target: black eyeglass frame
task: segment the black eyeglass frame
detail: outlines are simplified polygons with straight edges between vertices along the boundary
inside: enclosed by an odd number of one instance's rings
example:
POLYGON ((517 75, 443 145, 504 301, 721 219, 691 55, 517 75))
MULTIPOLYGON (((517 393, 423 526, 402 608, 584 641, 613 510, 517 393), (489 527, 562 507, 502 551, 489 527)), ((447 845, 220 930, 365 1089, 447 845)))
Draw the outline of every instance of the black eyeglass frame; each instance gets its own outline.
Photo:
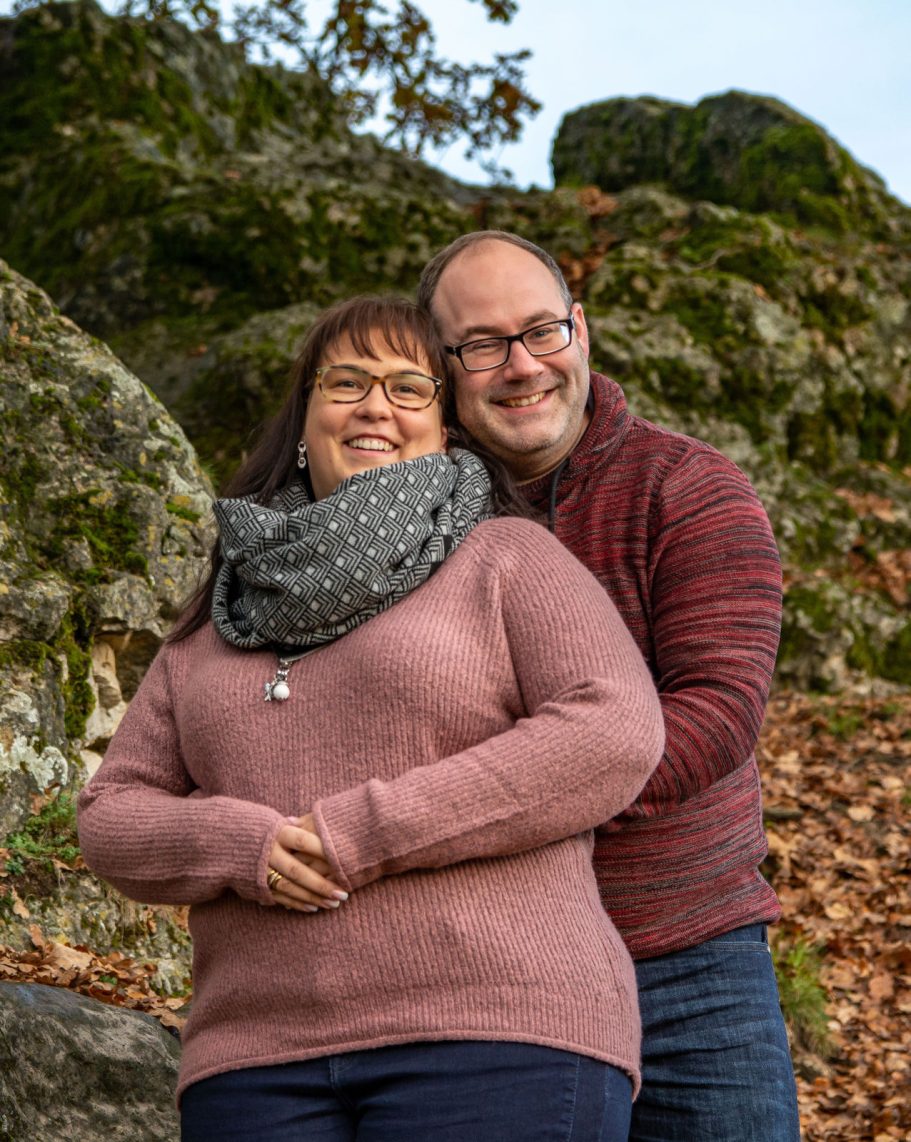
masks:
POLYGON ((327 365, 316 369, 314 374, 317 385, 324 399, 332 403, 354 404, 366 400, 375 385, 380 384, 389 403, 395 407, 410 411, 421 411, 431 406, 439 397, 443 387, 443 380, 426 374, 403 370, 380 376, 372 374, 355 366, 327 365), (330 396, 324 390, 322 384, 323 375, 333 369, 346 369, 350 372, 362 375, 370 380, 370 385, 362 395, 352 400, 330 396), (426 404, 414 405, 405 405, 394 399, 386 387, 386 381, 391 377, 406 377, 410 376, 433 382, 434 392, 426 404))
POLYGON ((561 351, 571 345, 574 332, 574 316, 571 312, 566 318, 543 322, 513 335, 493 336, 472 339, 454 346, 443 346, 446 353, 457 358, 466 371, 482 371, 501 367, 507 363, 514 342, 522 342, 524 348, 534 357, 544 357, 561 351), (462 356, 464 349, 488 341, 501 341, 505 347, 505 354, 502 360, 495 364, 480 366, 471 366, 466 364, 462 356), (538 330, 553 325, 563 325, 568 327, 569 336, 565 344, 555 349, 549 349, 543 352, 536 352, 525 342, 524 338, 538 330))

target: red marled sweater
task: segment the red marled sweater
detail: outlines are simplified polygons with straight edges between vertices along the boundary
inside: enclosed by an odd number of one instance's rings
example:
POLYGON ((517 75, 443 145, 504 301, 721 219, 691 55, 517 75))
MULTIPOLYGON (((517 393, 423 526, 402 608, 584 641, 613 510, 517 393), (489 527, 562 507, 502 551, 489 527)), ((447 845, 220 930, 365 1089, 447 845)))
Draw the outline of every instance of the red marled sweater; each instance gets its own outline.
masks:
POLYGON ((592 373, 593 418, 580 443, 561 470, 527 486, 530 500, 546 509, 556 475, 555 533, 604 585, 632 633, 656 680, 665 721, 666 754, 633 807, 597 831, 594 861, 603 903, 636 959, 686 948, 742 925, 776 920, 780 912, 775 894, 757 870, 767 850, 762 823, 760 781, 753 750, 763 718, 779 637, 781 606, 780 561, 767 516, 743 472, 709 445, 631 416, 619 385, 592 373))

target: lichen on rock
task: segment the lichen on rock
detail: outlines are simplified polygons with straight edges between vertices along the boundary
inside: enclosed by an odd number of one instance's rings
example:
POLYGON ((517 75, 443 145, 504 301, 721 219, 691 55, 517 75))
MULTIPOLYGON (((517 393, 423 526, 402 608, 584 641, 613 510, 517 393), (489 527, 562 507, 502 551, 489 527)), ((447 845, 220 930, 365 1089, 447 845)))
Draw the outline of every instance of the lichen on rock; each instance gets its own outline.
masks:
MULTIPOLYGON (((0 847, 33 827, 37 805, 49 805, 82 783, 87 764, 102 753, 144 671, 205 564, 211 538, 209 517, 211 488, 182 430, 148 389, 122 365, 104 345, 77 329, 35 286, 0 261, 0 562, 3 570, 0 621, 0 847)), ((0 942, 22 947, 27 916, 46 930, 78 942, 74 919, 84 926, 91 922, 90 877, 64 863, 56 875, 41 874, 34 890, 42 861, 29 847, 7 867, 0 904, 0 942)), ((123 930, 123 902, 106 910, 122 916, 107 940, 123 930)), ((158 952, 173 947, 181 929, 177 924, 158 952)), ((106 927, 98 920, 97 944, 104 946, 106 927)), ((141 948, 150 934, 138 931, 133 939, 141 948)), ((172 974, 186 980, 185 963, 172 974)), ((159 920, 163 933, 171 920, 159 920)))

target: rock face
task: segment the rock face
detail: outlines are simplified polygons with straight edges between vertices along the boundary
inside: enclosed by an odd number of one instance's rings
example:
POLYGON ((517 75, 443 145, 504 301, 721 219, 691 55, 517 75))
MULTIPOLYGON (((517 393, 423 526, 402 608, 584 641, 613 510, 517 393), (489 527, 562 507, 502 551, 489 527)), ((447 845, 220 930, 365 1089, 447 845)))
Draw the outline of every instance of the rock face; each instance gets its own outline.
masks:
POLYGON ((553 144, 552 159, 555 181, 563 185, 596 185, 609 192, 644 183, 656 184, 683 197, 730 205, 753 213, 772 212, 842 233, 858 230, 881 237, 896 236, 895 204, 878 175, 861 166, 818 125, 778 100, 735 90, 703 100, 693 107, 654 98, 614 99, 580 108, 564 117, 553 144))
POLYGON ((20 822, 27 797, 54 783, 67 785, 70 765, 80 757, 91 766, 103 748, 182 601, 190 594, 207 551, 210 488, 184 435, 155 397, 103 346, 61 316, 45 294, 0 261, 0 440, 0 572, 0 772, 5 832, 20 822))
POLYGON ((103 1139, 137 1142, 174 1142, 180 1135, 174 1099, 180 1050, 177 1040, 149 1016, 108 1006, 60 988, 4 982, 0 984, 0 1136, 7 1142, 98 1142, 103 1139))
MULTIPOLYGON (((557 191, 514 194, 493 188, 481 195, 345 129, 317 77, 247 65, 237 48, 167 21, 111 19, 90 0, 40 7, 0 23, 0 245, 78 321, 104 338, 170 408, 218 478, 233 470, 254 427, 279 401, 295 346, 322 305, 355 291, 411 290, 426 257, 456 234, 483 225, 516 230, 555 253, 585 309, 592 332, 594 364, 623 382, 634 411, 718 445, 751 474, 769 508, 786 563, 786 623, 780 659, 781 681, 834 690, 866 676, 911 685, 911 629, 904 566, 911 537, 908 470, 911 463, 911 213, 818 126, 776 100, 733 91, 689 107, 654 99, 608 101, 567 115, 553 146, 557 191)), ((106 650, 98 648, 92 677, 117 709, 106 650)), ((47 581, 40 607, 52 622, 63 601, 47 581)), ((77 535, 68 547, 70 561, 87 556, 77 535)), ((36 765, 60 767, 56 755, 39 751, 36 765)))
POLYGON ((188 938, 169 910, 147 910, 125 901, 73 867, 75 836, 71 791, 94 769, 129 700, 184 599, 191 593, 208 554, 210 487, 185 436, 156 398, 99 342, 80 331, 38 288, 0 262, 0 621, 0 846, 6 850, 0 892, 0 944, 28 947, 27 923, 74 943, 89 941, 102 952, 125 946, 137 954, 163 956, 160 985, 167 991, 186 987, 188 938))
POLYGON ((141 374, 195 435, 200 433, 222 475, 236 463, 238 444, 278 398, 287 364, 251 385, 248 355, 231 334, 256 314, 304 304, 311 312, 343 296, 366 290, 410 289, 426 259, 466 225, 457 201, 470 195, 445 176, 347 130, 317 76, 245 64, 241 49, 171 22, 108 18, 92 0, 46 5, 0 22, 0 249, 11 265, 40 283, 79 326, 105 339, 132 369, 153 365, 141 374), (202 387, 217 395, 217 426, 212 424, 202 387))

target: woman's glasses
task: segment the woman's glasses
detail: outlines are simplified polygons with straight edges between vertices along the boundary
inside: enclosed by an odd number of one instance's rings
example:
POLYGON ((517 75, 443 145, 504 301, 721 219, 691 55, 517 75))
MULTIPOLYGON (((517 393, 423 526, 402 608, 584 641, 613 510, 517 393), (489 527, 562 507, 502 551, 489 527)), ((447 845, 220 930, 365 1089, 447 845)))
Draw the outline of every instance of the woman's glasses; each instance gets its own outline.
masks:
POLYGON ((409 409, 423 409, 432 404, 441 391, 443 383, 440 379, 419 373, 399 372, 380 377, 354 366, 328 365, 316 370, 317 383, 324 397, 335 403, 356 403, 365 399, 374 385, 380 384, 389 402, 398 407, 409 409))

